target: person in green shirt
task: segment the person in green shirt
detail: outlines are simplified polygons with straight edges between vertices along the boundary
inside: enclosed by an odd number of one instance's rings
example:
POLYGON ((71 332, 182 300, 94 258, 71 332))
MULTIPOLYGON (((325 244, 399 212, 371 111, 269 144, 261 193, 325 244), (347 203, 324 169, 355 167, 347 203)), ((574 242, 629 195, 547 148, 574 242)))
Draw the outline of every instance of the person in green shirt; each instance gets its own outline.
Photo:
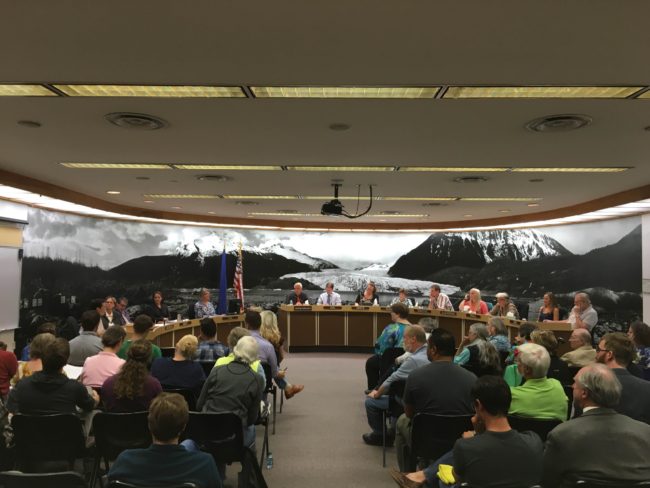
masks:
POLYGON ((524 377, 525 382, 522 386, 511 387, 512 400, 508 414, 512 414, 541 419, 554 419, 563 421, 567 420, 567 413, 568 399, 560 382, 555 379, 547 378, 546 374, 550 365, 550 357, 548 351, 542 346, 532 343, 519 345, 516 357, 516 362, 519 373, 524 377))
MULTIPOLYGON (((233 362, 235 358, 234 353, 234 348, 242 337, 249 336, 252 334, 248 330, 242 327, 234 327, 228 335, 227 342, 231 353, 227 356, 217 359, 214 367, 219 367, 233 362)), ((252 370, 262 376, 266 385, 266 377, 260 360, 259 359, 249 364, 252 370)))
MULTIPOLYGON (((131 338, 125 340, 122 346, 118 352, 117 356, 123 359, 127 360, 127 352, 131 346, 132 343, 138 340, 145 340, 148 333, 153 327, 154 324, 151 318, 147 315, 141 314, 133 321, 133 332, 131 338)), ((152 344, 152 354, 150 364, 156 359, 162 357, 161 349, 156 345, 152 344)))

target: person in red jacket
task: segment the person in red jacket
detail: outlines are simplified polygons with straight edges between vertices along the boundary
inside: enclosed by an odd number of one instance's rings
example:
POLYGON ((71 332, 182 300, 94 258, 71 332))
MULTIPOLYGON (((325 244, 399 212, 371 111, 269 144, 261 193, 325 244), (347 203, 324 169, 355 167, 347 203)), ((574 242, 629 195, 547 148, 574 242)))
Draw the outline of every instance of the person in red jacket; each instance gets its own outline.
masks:
POLYGON ((18 365, 16 355, 11 352, 7 352, 7 346, 4 342, 0 341, 0 397, 4 403, 6 401, 9 390, 11 378, 16 374, 18 365))

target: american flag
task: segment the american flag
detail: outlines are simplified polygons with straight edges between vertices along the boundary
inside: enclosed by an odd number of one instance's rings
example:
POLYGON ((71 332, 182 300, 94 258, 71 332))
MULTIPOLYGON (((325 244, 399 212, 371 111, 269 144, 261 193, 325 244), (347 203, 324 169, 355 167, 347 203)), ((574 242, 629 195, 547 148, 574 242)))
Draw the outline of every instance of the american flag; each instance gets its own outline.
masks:
POLYGON ((235 291, 235 295, 236 299, 240 300, 242 309, 243 309, 244 305, 244 297, 243 274, 242 251, 242 244, 240 243, 238 250, 238 255, 235 273, 234 278, 233 287, 235 291))

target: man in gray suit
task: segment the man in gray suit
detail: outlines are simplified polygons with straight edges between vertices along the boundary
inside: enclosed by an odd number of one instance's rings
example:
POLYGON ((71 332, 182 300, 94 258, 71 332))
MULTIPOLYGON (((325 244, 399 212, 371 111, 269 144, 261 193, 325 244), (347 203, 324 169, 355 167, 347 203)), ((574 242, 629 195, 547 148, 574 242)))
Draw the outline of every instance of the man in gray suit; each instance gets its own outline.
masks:
POLYGON ((563 480, 586 479, 601 480, 609 482, 629 482, 650 480, 650 460, 647 455, 650 450, 650 426, 618 413, 612 408, 618 404, 621 393, 621 384, 612 370, 601 364, 594 364, 583 367, 574 378, 573 390, 574 404, 584 410, 582 415, 558 426, 549 433, 543 460, 543 487, 558 487, 563 480))

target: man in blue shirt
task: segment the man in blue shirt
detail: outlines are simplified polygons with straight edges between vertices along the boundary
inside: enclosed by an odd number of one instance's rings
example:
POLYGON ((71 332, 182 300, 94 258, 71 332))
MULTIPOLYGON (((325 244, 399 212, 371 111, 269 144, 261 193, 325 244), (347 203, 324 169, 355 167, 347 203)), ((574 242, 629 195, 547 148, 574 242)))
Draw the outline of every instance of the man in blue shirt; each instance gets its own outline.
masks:
POLYGON ((178 484, 190 482, 201 488, 222 488, 222 482, 213 459, 209 454, 198 452, 177 443, 189 419, 188 405, 180 394, 162 393, 151 402, 148 418, 148 425, 154 442, 148 449, 130 449, 121 453, 111 467, 108 474, 109 480, 117 480, 143 486, 178 484))

